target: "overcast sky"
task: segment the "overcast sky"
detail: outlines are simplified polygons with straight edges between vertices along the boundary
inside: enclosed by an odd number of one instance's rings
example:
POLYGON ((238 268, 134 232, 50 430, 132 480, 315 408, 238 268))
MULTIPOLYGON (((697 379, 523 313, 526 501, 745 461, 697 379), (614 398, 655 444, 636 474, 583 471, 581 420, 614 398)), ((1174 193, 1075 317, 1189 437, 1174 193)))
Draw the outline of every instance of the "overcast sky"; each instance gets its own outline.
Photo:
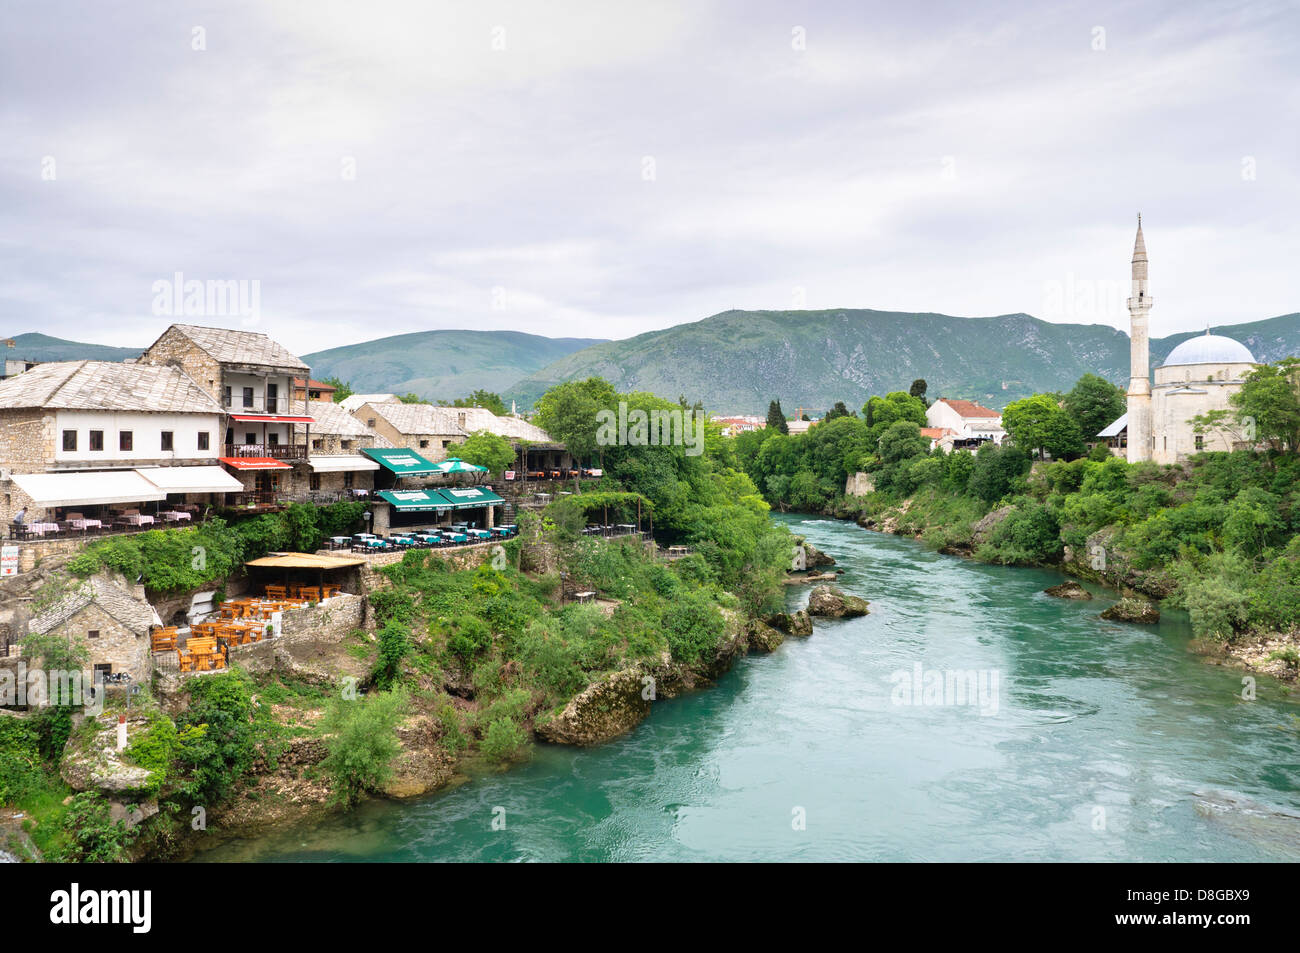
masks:
POLYGON ((1123 307, 1136 212, 1142 211, 1151 264, 1154 335, 1241 322, 1300 310, 1296 278, 1300 231, 1300 17, 1294 0, 1204 3, 818 2, 380 2, 6 2, 0 31, 0 333, 39 331, 72 339, 145 347, 171 320, 155 302, 155 281, 259 281, 258 311, 183 319, 266 331, 299 354, 394 333, 440 328, 514 329, 552 336, 624 337, 734 308, 851 307, 987 315, 1024 311, 1046 319, 1128 326, 1123 307))

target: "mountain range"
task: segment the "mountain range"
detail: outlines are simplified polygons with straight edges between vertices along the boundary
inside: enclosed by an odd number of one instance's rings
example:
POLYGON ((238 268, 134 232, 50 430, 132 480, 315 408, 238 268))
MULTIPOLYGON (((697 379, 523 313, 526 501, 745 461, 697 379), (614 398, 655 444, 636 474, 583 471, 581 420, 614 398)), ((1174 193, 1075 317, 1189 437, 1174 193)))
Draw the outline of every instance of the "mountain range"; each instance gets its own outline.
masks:
POLYGON ((315 378, 337 377, 358 392, 414 393, 428 400, 449 400, 468 395, 478 388, 500 393, 517 381, 574 352, 605 342, 599 339, 553 338, 511 331, 433 330, 392 336, 303 355, 315 378))
POLYGON ((66 340, 39 333, 23 333, 8 339, 14 341, 14 347, 4 347, 4 356, 10 359, 45 362, 50 361, 88 360, 99 360, 116 362, 139 357, 145 347, 133 348, 84 343, 66 340))
MULTIPOLYGON (((907 389, 915 378, 926 378, 929 397, 962 397, 998 408, 1036 392, 1068 390, 1080 376, 1091 371, 1121 385, 1129 374, 1129 337, 1110 326, 1049 323, 1024 314, 969 318, 938 314, 839 309, 820 311, 728 311, 697 321, 616 341, 602 342, 559 359, 511 386, 502 396, 526 409, 555 382, 597 375, 607 378, 619 391, 650 391, 668 399, 701 400, 712 413, 765 413, 770 399, 780 399, 787 415, 802 408, 817 417, 839 399, 855 410, 871 395, 907 389)), ((1214 330, 1246 343, 1259 362, 1300 354, 1300 312, 1214 330)), ((1150 342, 1153 367, 1192 333, 1180 333, 1150 342)))
MULTIPOLYGON (((619 341, 548 337, 512 331, 435 330, 392 336, 303 355, 316 379, 336 376, 360 392, 413 392, 429 400, 450 400, 484 388, 526 409, 552 385, 570 379, 601 375, 621 391, 646 390, 675 401, 681 395, 718 413, 765 413, 770 400, 779 399, 788 415, 802 408, 817 417, 838 400, 857 410, 869 395, 907 389, 915 378, 926 378, 929 397, 962 397, 996 408, 1035 392, 1067 390, 1083 373, 1094 372, 1122 386, 1129 374, 1129 337, 1110 326, 1048 323, 1026 314, 968 318, 939 314, 836 309, 821 311, 731 311, 619 341)), ((1239 340, 1263 363, 1300 353, 1300 312, 1249 323, 1214 327, 1214 331, 1239 340)), ((92 359, 117 361, 137 357, 142 349, 79 343, 37 333, 17 334, 8 356, 33 361, 92 359)), ((1151 340, 1152 366, 1158 365, 1173 348, 1196 332, 1184 332, 1151 340)))

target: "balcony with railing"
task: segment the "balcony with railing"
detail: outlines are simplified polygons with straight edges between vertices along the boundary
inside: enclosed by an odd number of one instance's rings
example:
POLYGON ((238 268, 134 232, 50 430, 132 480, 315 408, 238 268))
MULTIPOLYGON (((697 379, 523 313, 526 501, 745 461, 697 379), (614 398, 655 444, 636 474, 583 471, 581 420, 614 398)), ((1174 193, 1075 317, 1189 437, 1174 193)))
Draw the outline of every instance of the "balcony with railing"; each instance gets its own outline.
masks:
POLYGON ((223 396, 223 406, 231 414, 288 414, 293 412, 289 398, 280 396, 274 397, 266 397, 259 395, 245 395, 235 390, 232 394, 223 396))
POLYGON ((224 457, 245 457, 268 458, 279 460, 306 460, 308 456, 307 448, 302 445, 266 443, 245 443, 241 444, 229 443, 225 445, 224 457))

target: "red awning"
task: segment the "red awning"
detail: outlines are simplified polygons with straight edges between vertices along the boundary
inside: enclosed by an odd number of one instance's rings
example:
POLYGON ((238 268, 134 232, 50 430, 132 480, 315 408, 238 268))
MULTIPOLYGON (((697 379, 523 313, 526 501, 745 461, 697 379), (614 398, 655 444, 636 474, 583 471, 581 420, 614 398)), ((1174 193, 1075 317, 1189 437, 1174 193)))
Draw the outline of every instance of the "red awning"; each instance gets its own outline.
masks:
POLYGON ((221 457, 220 461, 238 470, 258 470, 281 469, 291 469, 290 465, 281 461, 267 457, 221 457))
POLYGON ((231 414, 231 419, 235 421, 244 422, 285 423, 293 423, 310 424, 315 422, 313 417, 309 416, 285 415, 249 415, 231 414))

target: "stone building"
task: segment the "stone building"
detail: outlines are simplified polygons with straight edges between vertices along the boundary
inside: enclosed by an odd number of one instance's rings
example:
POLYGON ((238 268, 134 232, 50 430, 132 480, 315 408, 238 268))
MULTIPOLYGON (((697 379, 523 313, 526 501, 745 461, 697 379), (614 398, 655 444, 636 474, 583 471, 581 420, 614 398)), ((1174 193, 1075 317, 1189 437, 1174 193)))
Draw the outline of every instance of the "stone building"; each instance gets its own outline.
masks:
POLYGON ((171 326, 141 355, 141 364, 178 366, 217 400, 227 415, 220 458, 252 495, 276 496, 294 461, 307 459, 307 446, 292 439, 296 426, 309 429, 313 419, 307 414, 306 401, 294 399, 294 380, 309 379, 309 366, 263 333, 177 324, 171 326))
POLYGON ((1127 397, 1127 413, 1097 435, 1108 440, 1113 449, 1122 450, 1130 462, 1152 461, 1169 465, 1200 451, 1231 450, 1237 445, 1233 434, 1226 432, 1195 433, 1193 419, 1210 411, 1228 409, 1230 396, 1240 390, 1244 379, 1257 365, 1248 347, 1230 338, 1209 333, 1189 338, 1176 346, 1154 373, 1154 387, 1150 376, 1148 314, 1154 303, 1149 291, 1149 264, 1140 218, 1132 261, 1132 294, 1128 301, 1131 318, 1131 374, 1127 397))
POLYGON ((295 435, 295 440, 307 446, 307 458, 293 462, 291 497, 325 502, 365 495, 374 488, 374 476, 380 465, 360 451, 377 447, 391 447, 390 443, 337 404, 329 401, 312 401, 307 404, 307 413, 314 421, 309 432, 301 431, 295 435))
POLYGON ((423 404, 394 403, 365 403, 352 413, 359 421, 393 446, 417 451, 421 457, 435 463, 452 455, 447 449, 454 443, 463 442, 469 433, 458 422, 465 419, 463 409, 423 404))
POLYGON ((156 613, 144 597, 142 586, 131 592, 120 582, 101 575, 87 579, 29 621, 28 633, 67 635, 68 640, 84 645, 88 651, 88 663, 92 672, 102 671, 108 674, 129 674, 135 683, 147 683, 152 673, 151 629, 161 623, 156 613))
POLYGON ((106 506, 124 507, 172 498, 175 502, 240 488, 217 464, 223 415, 220 405, 181 368, 98 361, 48 362, 0 383, 0 519, 7 524, 24 509, 24 524, 63 520, 73 511, 97 518, 106 506))

